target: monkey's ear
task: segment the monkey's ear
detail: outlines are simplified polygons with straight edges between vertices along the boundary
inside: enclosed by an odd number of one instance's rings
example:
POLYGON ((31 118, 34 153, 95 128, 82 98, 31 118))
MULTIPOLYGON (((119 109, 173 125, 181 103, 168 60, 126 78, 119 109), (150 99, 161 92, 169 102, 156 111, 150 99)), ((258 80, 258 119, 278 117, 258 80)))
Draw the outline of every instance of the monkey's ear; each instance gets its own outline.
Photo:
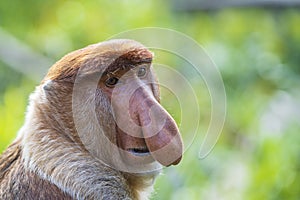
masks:
POLYGON ((50 91, 52 87, 53 81, 51 80, 47 80, 46 82, 42 84, 42 87, 45 92, 50 91))

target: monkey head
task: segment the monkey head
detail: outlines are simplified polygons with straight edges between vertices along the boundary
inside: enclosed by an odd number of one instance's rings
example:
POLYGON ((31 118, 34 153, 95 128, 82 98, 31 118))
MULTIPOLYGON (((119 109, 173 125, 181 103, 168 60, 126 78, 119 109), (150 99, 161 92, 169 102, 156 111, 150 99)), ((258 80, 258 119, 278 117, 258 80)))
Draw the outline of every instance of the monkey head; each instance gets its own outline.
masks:
POLYGON ((159 86, 152 67, 153 54, 144 46, 134 40, 110 40, 81 49, 68 54, 51 67, 41 86, 43 100, 39 103, 47 105, 45 109, 49 110, 47 120, 52 120, 50 128, 54 128, 64 136, 69 138, 81 147, 106 164, 121 171, 133 173, 146 173, 158 171, 161 166, 176 165, 181 161, 183 146, 178 128, 174 120, 160 104, 160 97, 159 86))

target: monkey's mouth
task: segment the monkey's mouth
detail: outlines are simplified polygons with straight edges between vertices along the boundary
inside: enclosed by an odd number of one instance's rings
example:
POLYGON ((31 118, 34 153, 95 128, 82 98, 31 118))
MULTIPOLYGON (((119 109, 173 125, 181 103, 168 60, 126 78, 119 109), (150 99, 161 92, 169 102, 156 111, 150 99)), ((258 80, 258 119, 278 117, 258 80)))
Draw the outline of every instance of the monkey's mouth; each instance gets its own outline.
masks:
POLYGON ((128 152, 136 156, 146 156, 150 155, 150 153, 149 149, 145 146, 146 147, 142 147, 128 148, 127 150, 128 152))
POLYGON ((118 127, 116 128, 118 137, 117 138, 117 145, 122 149, 130 154, 134 156, 140 157, 144 157, 149 156, 152 154, 147 146, 145 139, 142 137, 135 137, 128 134, 124 132, 120 129, 118 127))

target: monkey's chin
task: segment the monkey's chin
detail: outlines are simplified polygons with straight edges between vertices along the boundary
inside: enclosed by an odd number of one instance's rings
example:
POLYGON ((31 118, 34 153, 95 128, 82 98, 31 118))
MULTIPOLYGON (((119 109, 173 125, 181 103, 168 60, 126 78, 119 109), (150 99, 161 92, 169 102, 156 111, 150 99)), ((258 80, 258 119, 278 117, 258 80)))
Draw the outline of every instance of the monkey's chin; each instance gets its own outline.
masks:
POLYGON ((150 152, 147 152, 144 148, 143 152, 134 150, 131 148, 132 149, 124 150, 120 150, 121 159, 122 159, 123 170, 120 171, 122 171, 131 173, 139 175, 149 175, 158 174, 161 170, 163 166, 159 163, 151 156, 150 152))

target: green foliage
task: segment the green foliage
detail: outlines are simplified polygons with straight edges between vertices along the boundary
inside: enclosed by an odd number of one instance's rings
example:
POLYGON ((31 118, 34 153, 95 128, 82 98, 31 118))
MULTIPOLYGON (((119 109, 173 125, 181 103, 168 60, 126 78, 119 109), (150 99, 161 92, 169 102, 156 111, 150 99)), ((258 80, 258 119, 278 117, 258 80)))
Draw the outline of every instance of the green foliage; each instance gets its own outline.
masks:
MULTIPOLYGON (((22 75, 14 70, 10 68, 9 68, 2 63, 0 59, 0 93, 2 95, 7 87, 19 84, 20 81, 22 77, 22 75)), ((2 101, 1 97, 0 99, 0 103, 2 101)))
POLYGON ((29 81, 23 80, 19 86, 15 87, 8 87, 6 91, 4 92, 3 96, 3 100, 0 104, 0 139, 1 137, 0 144, 0 152, 2 152, 7 146, 16 136, 18 131, 24 122, 25 110, 27 103, 29 94, 33 89, 33 83, 29 81))
MULTIPOLYGON (((0 1, 0 26, 8 31, 37 51, 53 59, 58 59, 66 53, 89 44, 104 40, 120 32, 130 29, 141 27, 157 26, 175 29, 192 37, 207 50, 220 69, 227 93, 227 117, 221 137, 211 154, 203 160, 198 160, 198 152, 210 119, 210 103, 208 94, 203 83, 196 82, 193 87, 199 92, 197 96, 201 112, 201 119, 198 134, 190 141, 194 130, 190 128, 195 122, 192 115, 187 118, 191 126, 186 126, 182 134, 188 144, 183 160, 178 166, 165 169, 163 175, 159 177, 155 186, 156 192, 152 199, 266 199, 298 199, 300 195, 300 136, 299 132, 300 80, 300 14, 299 10, 228 9, 215 12, 183 13, 172 11, 167 1, 119 1, 100 0, 96 1, 49 1, 5 1, 0 1), (289 99, 274 104, 281 97, 289 99)), ((12 141, 23 122, 28 96, 33 89, 34 84, 1 63, 0 70, 0 150, 2 150, 12 141)), ((167 91, 163 91, 163 103, 173 116, 180 123, 181 112, 178 108, 179 103, 167 91)), ((176 69, 185 72, 185 68, 171 61, 176 69)))

